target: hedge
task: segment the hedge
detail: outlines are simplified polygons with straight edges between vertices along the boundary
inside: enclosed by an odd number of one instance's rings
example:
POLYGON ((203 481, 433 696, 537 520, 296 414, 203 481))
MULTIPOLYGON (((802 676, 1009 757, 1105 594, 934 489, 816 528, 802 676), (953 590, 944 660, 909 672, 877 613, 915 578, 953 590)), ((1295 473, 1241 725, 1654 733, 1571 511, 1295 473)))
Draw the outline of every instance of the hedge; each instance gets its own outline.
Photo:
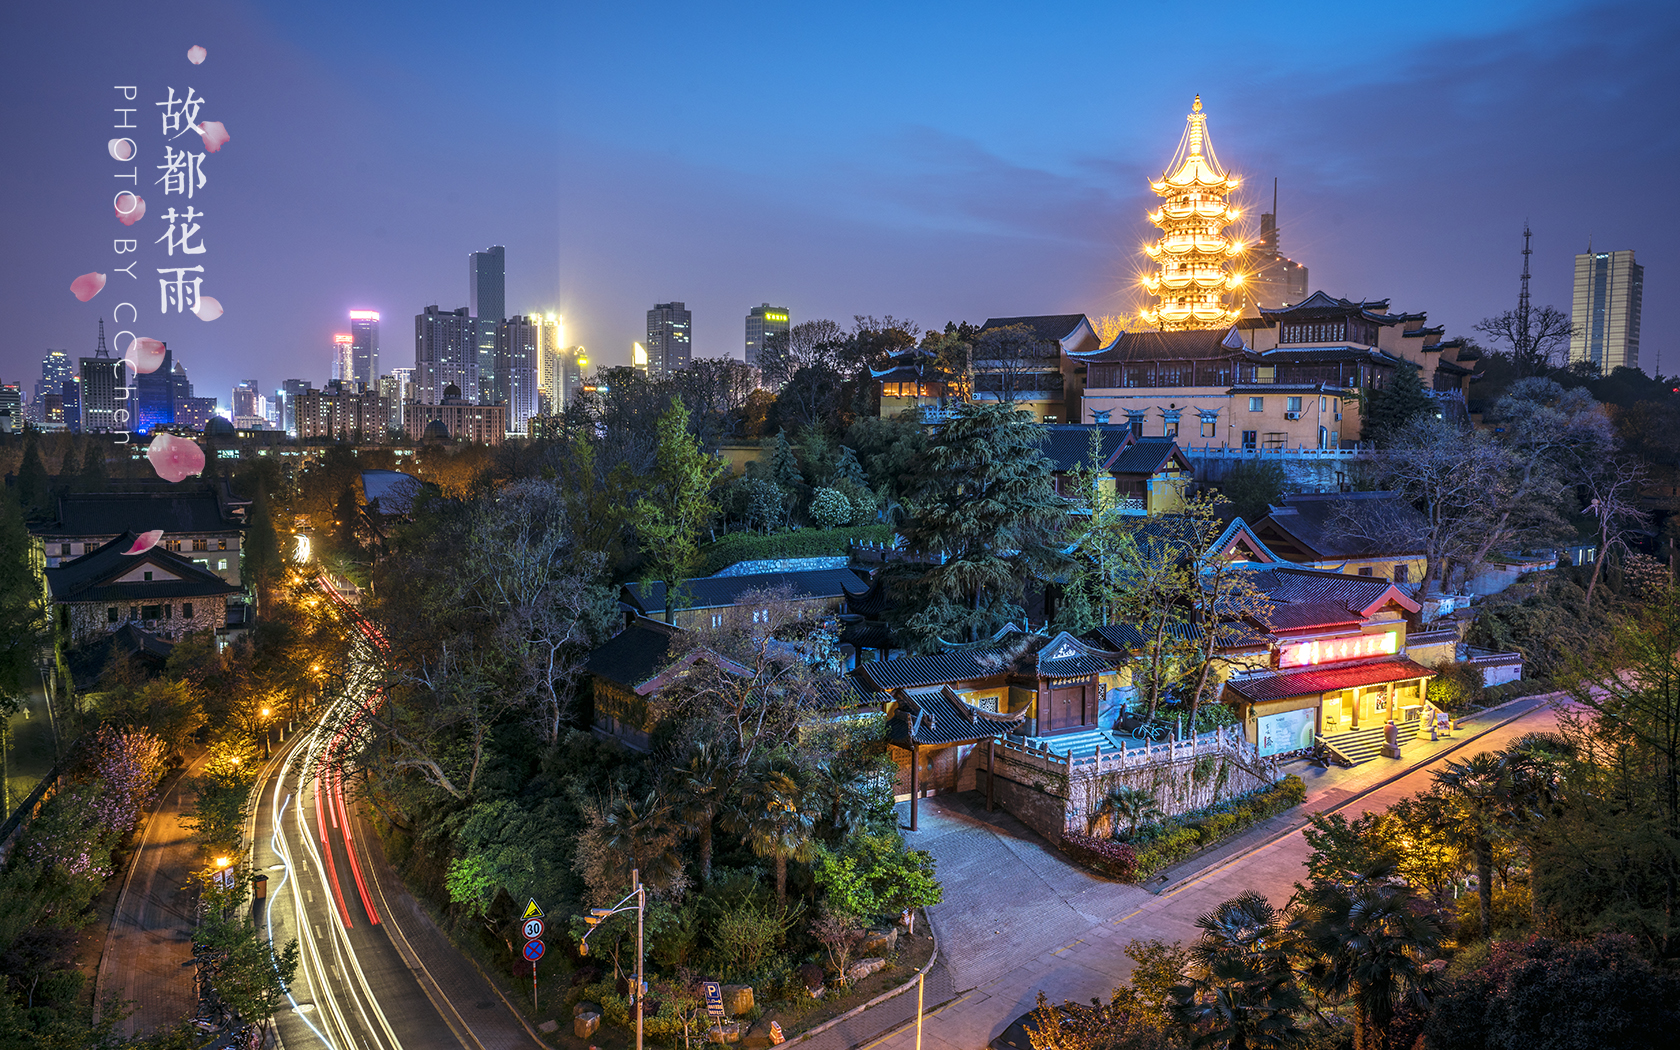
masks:
POLYGON ((1186 858, 1202 849, 1232 837, 1265 820, 1298 805, 1305 797, 1305 784, 1300 777, 1290 774, 1276 784, 1258 792, 1169 820, 1132 844, 1135 851, 1133 881, 1142 881, 1162 868, 1186 858))
POLYGON ((1558 687, 1550 681, 1542 679, 1522 679, 1486 688, 1484 703, 1490 706, 1514 699, 1552 692, 1558 687))
POLYGON ((1062 847, 1076 863, 1123 881, 1133 881, 1136 865, 1136 852, 1130 844, 1115 839, 1073 834, 1063 834, 1062 847))
POLYGON ((868 541, 876 543, 892 543, 893 535, 890 525, 874 525, 829 529, 806 529, 768 534, 741 532, 727 534, 722 539, 702 546, 700 552, 704 560, 699 575, 711 575, 740 561, 748 561, 845 555, 853 541, 868 541))

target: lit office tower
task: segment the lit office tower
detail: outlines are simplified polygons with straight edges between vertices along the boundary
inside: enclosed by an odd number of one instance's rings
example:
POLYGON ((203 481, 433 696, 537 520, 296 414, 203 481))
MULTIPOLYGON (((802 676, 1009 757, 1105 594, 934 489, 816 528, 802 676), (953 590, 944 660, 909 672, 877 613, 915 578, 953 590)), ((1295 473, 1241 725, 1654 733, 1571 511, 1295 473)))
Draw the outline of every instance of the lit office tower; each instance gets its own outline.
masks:
POLYGON ((341 333, 334 336, 332 364, 329 381, 351 381, 354 372, 353 357, 353 349, 354 337, 349 333, 341 333))
POLYGON ((659 304, 647 312, 647 348, 650 378, 659 378, 687 367, 691 357, 691 313, 682 301, 659 304))
MULTIPOLYGON (((122 432, 131 430, 129 419, 131 406, 124 402, 122 419, 117 418, 117 390, 124 367, 120 359, 110 358, 106 345, 101 318, 95 356, 79 358, 81 422, 82 431, 90 433, 122 432)), ((125 389, 124 398, 133 392, 125 389)))
MULTIPOLYGON (((171 426, 174 422, 174 395, 177 382, 172 352, 165 343, 163 363, 152 372, 139 374, 132 379, 138 414, 130 428, 137 433, 146 434, 159 426, 171 426)), ((186 381, 183 373, 179 382, 186 381)))
POLYGON ((498 348, 498 325, 506 317, 505 298, 505 247, 493 246, 484 251, 469 254, 469 313, 477 322, 476 340, 477 352, 476 370, 477 380, 473 387, 461 386, 463 393, 470 399, 475 397, 481 405, 504 403, 509 399, 504 378, 496 368, 498 348))
POLYGON ((297 432, 296 409, 297 398, 303 393, 312 390, 312 381, 301 379, 289 379, 283 381, 277 395, 282 403, 282 428, 289 434, 296 436, 297 432))
POLYGON ((415 399, 415 369, 411 367, 391 368, 389 373, 379 378, 378 395, 387 405, 387 429, 404 430, 404 404, 415 399))
POLYGON ((433 304, 415 318, 416 340, 414 383, 414 400, 429 405, 439 404, 447 387, 452 385, 464 392, 478 389, 478 327, 466 306, 446 313, 433 304))
POLYGON ((503 321, 498 327, 498 345, 496 359, 496 370, 508 410, 506 415, 508 432, 522 434, 527 432, 527 421, 538 413, 538 350, 545 321, 538 315, 516 316, 503 321))
POLYGON ((1639 368, 1639 348, 1642 305, 1643 267, 1635 262, 1633 250, 1576 255, 1573 309, 1574 330, 1570 346, 1570 362, 1591 361, 1607 373, 1620 366, 1639 368))
POLYGON ((760 361, 764 349, 766 337, 777 334, 786 335, 789 329, 789 314, 787 309, 782 307, 771 307, 769 303, 764 303, 761 307, 751 309, 745 319, 745 361, 751 367, 762 367, 760 361))
POLYGON ((260 400, 262 396, 255 380, 247 380, 238 384, 232 389, 231 396, 233 424, 239 429, 261 429, 265 418, 261 410, 260 400))
POLYGON ((370 389, 376 384, 379 373, 379 312, 366 310, 354 310, 349 313, 352 339, 351 371, 340 378, 360 382, 370 389))
POLYGON ((75 368, 68 353, 63 350, 48 350, 42 361, 41 378, 35 385, 34 394, 37 400, 48 394, 60 395, 62 391, 62 384, 75 376, 75 368))
POLYGON ((541 317, 536 329, 537 345, 535 362, 536 378, 540 403, 545 405, 548 413, 559 412, 563 401, 562 341, 564 329, 562 319, 554 313, 549 313, 541 317))

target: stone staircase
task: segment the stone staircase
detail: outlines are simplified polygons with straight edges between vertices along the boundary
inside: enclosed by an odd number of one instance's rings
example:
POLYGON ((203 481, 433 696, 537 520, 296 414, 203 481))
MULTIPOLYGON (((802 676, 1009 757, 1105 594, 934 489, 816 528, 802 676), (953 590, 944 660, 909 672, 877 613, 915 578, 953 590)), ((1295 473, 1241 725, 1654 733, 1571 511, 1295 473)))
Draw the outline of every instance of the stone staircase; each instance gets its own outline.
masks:
MULTIPOLYGON (((1327 748, 1333 761, 1350 767, 1381 756, 1385 742, 1384 725, 1334 734, 1316 736, 1317 743, 1327 748)), ((1398 744, 1402 747, 1417 737, 1421 724, 1417 721, 1397 723, 1398 744)))

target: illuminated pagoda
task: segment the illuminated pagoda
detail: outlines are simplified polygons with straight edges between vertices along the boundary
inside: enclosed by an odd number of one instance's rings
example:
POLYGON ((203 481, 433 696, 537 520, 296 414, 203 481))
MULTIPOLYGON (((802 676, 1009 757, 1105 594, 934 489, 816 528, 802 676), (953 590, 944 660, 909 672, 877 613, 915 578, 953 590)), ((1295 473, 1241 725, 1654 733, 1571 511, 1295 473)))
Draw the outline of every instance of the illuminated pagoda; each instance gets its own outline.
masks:
POLYGON ((1143 280, 1143 287, 1158 299, 1157 304, 1140 312, 1144 321, 1164 331, 1216 328, 1232 324, 1241 313, 1241 306, 1227 306, 1228 294, 1238 290, 1244 277, 1230 269, 1245 249, 1242 243, 1225 234, 1226 227, 1237 218, 1238 211, 1227 199, 1240 180, 1223 172, 1207 137, 1206 120, 1198 94, 1177 151, 1162 178, 1151 183, 1152 190, 1165 200, 1149 218, 1163 232, 1160 238, 1142 249, 1158 269, 1143 280))

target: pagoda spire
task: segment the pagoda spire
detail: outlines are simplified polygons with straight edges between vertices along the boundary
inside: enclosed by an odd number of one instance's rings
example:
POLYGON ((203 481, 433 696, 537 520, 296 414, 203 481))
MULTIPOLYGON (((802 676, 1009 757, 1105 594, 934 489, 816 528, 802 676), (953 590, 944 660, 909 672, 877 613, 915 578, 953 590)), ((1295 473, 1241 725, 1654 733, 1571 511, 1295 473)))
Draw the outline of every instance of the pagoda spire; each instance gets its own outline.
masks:
POLYGON ((1227 297, 1240 290, 1244 275, 1232 269, 1246 247, 1225 232, 1240 212, 1227 199, 1241 180, 1225 172, 1215 154, 1208 133, 1200 95, 1196 96, 1176 153, 1160 179, 1152 181, 1151 188, 1164 201, 1148 218, 1163 234, 1143 248, 1156 270, 1145 278, 1142 285, 1158 302, 1140 312, 1144 320, 1162 330, 1202 329, 1228 326, 1240 316, 1241 305, 1227 306, 1227 297))

